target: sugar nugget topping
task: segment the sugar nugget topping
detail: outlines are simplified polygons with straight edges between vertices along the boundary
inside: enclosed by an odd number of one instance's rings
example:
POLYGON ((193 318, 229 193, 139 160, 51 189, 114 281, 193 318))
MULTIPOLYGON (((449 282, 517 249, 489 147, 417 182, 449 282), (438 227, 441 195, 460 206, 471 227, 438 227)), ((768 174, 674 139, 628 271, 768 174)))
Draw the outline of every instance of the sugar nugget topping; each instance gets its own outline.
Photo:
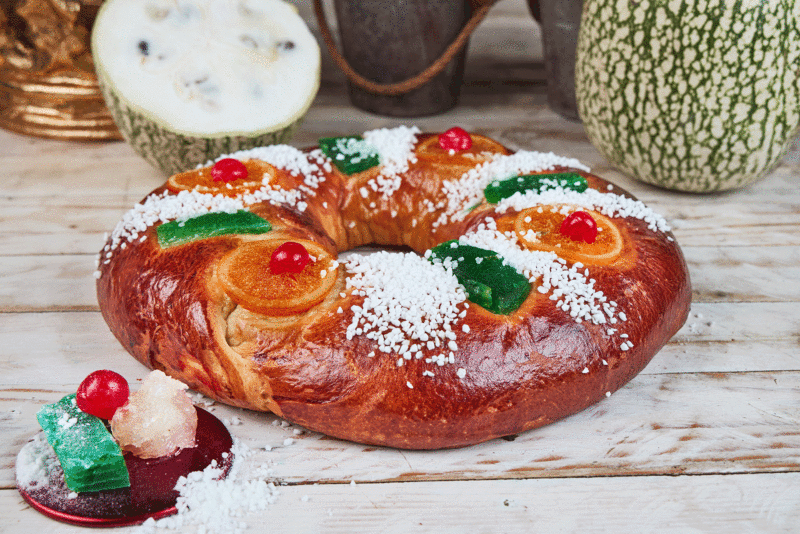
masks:
POLYGON ((348 340, 359 334, 375 340, 380 351, 397 354, 406 359, 422 359, 421 349, 442 350, 446 354, 456 349, 453 326, 466 312, 464 289, 450 270, 442 265, 435 265, 414 253, 392 253, 381 251, 367 256, 351 255, 344 264, 348 273, 347 286, 358 296, 364 296, 362 305, 352 307, 353 316, 347 330, 348 340))

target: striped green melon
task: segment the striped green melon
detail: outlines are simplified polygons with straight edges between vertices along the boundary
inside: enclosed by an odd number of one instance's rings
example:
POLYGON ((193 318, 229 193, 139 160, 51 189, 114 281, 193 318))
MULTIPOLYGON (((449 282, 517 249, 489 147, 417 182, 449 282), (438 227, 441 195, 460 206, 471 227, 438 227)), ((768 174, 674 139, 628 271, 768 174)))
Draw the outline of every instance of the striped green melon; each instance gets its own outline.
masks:
POLYGON ((280 0, 107 0, 98 12, 92 31, 92 51, 96 72, 105 100, 120 131, 136 152, 169 175, 195 167, 226 153, 249 148, 288 141, 310 106, 319 88, 321 56, 318 44, 294 6, 280 0))
POLYGON ((800 121, 800 2, 793 0, 585 0, 579 36, 575 77, 579 113, 592 144, 625 174, 665 188, 696 192, 707 192, 738 188, 760 179, 776 165, 797 132, 800 121))

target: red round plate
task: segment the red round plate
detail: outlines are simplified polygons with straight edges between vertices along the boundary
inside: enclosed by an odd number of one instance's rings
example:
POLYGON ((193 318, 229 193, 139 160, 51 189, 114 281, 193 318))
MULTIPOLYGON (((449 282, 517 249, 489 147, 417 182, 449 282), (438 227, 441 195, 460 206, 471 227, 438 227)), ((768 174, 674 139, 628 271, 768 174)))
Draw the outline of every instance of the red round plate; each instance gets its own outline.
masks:
POLYGON ((174 487, 179 478, 195 471, 201 471, 215 461, 222 471, 222 478, 226 477, 234 460, 231 451, 233 443, 232 437, 222 422, 207 411, 196 407, 198 418, 195 448, 185 449, 170 457, 147 459, 141 459, 129 453, 124 455, 131 483, 129 488, 76 494, 67 488, 60 468, 51 470, 48 483, 41 486, 23 488, 18 485, 18 489, 23 498, 36 510, 52 519, 81 526, 106 527, 131 525, 143 522, 149 518, 158 519, 178 512, 175 506, 179 494, 174 487))

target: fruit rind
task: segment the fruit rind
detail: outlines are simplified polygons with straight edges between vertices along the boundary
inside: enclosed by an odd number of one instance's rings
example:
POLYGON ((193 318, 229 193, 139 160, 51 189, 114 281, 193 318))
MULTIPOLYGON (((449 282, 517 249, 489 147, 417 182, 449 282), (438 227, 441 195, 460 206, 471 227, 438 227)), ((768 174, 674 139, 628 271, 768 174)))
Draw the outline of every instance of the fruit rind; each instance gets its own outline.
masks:
POLYGON ((578 110, 591 143, 621 171, 637 179, 661 187, 690 192, 710 192, 741 188, 762 178, 777 165, 800 126, 800 26, 800 10, 795 0, 777 0, 766 2, 721 2, 695 5, 688 2, 622 2, 614 9, 602 0, 588 0, 584 3, 578 42, 575 75, 578 110))
MULTIPOLYGON (((317 94, 320 82, 321 62, 317 61, 315 65, 302 65, 313 70, 306 79, 313 81, 304 89, 307 93, 304 100, 299 100, 291 116, 281 118, 273 124, 265 124, 263 128, 224 129, 224 131, 196 131, 161 117, 156 113, 126 98, 124 92, 118 88, 108 70, 103 64, 101 51, 103 34, 113 22, 103 22, 104 14, 111 11, 111 4, 125 0, 108 0, 100 8, 96 17, 92 35, 91 46, 98 83, 108 108, 123 137, 140 156, 167 175, 175 174, 204 164, 222 155, 266 145, 286 143, 295 133, 317 94)), ((310 32, 303 38, 316 46, 316 42, 310 32)), ((293 90, 287 86, 286 91, 293 90)), ((259 112, 255 108, 252 113, 259 112)))

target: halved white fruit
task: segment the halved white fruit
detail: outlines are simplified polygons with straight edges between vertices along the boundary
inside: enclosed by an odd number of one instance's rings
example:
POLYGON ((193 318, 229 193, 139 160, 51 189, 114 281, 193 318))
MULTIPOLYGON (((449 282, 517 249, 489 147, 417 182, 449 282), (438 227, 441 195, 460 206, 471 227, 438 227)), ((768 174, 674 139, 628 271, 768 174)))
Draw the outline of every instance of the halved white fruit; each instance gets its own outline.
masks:
POLYGON ((319 46, 295 7, 281 0, 107 0, 98 12, 92 32, 92 54, 99 82, 108 106, 123 136, 141 156, 168 174, 193 168, 221 155, 257 146, 287 142, 310 106, 319 88, 321 59, 319 46))

